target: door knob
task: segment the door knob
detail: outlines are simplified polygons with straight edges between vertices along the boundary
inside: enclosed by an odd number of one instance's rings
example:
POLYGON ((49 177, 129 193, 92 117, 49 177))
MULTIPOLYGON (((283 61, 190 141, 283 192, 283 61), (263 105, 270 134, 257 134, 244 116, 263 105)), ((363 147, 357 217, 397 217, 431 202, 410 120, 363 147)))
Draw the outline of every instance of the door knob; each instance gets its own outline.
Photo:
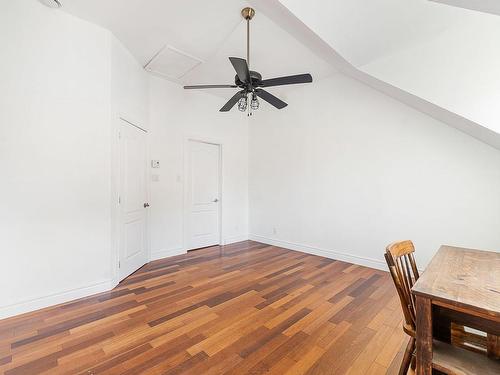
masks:
POLYGON ((215 203, 217 203, 219 201, 216 197, 213 201, 215 203))
POLYGON ((150 207, 149 203, 144 203, 144 208, 150 207))

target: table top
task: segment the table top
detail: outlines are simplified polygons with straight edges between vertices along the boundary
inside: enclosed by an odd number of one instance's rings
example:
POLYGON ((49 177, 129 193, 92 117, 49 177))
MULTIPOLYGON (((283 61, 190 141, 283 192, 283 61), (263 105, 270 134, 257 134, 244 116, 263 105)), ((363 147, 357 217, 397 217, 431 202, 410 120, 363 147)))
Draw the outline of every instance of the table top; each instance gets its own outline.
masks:
POLYGON ((412 288, 413 294, 423 296, 458 307, 479 312, 496 318, 500 318, 500 253, 447 246, 441 246, 429 265, 412 288))

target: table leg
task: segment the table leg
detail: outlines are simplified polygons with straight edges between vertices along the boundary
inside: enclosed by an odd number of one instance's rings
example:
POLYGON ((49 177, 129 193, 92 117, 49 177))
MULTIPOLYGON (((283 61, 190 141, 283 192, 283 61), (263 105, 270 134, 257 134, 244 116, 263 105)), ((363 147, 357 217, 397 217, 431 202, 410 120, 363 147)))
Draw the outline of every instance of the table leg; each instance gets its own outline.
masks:
POLYGON ((496 359, 500 359, 500 336, 495 335, 491 334, 487 334, 487 352, 489 357, 496 359))
POLYGON ((416 362, 417 365, 416 370, 416 375, 432 375, 432 343, 433 339, 432 328, 432 311, 431 300, 428 298, 416 296, 416 362))

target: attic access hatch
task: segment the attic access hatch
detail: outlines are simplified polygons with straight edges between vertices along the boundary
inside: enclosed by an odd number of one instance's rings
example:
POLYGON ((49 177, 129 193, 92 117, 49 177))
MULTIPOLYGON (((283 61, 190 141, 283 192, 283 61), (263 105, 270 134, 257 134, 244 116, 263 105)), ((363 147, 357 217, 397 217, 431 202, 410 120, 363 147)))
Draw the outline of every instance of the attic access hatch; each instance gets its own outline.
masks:
POLYGON ((203 61, 197 58, 179 50, 171 46, 165 46, 148 62, 144 68, 149 72, 159 75, 172 80, 177 80, 181 78, 193 69, 202 63, 203 61))

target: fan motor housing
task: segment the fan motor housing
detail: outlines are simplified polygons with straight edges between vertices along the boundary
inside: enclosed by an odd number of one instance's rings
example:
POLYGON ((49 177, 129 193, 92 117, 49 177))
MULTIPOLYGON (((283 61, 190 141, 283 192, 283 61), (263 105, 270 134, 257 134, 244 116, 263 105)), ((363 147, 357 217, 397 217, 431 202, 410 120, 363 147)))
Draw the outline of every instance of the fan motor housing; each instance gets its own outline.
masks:
MULTIPOLYGON (((257 87, 257 86, 261 86, 262 76, 261 74, 255 71, 250 71, 250 75, 252 82, 252 86, 257 87)), ((241 81, 238 76, 237 74, 235 77, 235 84, 240 87, 246 87, 246 84, 242 82, 241 81)))

